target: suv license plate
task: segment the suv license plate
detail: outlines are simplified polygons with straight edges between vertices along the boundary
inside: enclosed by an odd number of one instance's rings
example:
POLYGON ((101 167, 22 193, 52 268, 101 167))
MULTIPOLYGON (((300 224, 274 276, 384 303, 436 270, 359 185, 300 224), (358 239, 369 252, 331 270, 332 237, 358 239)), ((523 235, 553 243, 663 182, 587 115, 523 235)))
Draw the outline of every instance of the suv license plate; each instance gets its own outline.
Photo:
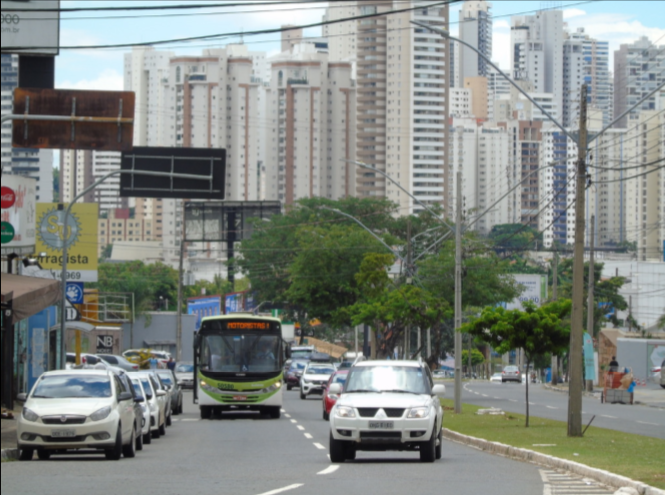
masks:
POLYGON ((369 422, 369 429, 374 430, 390 430, 394 429, 394 422, 369 422))
POLYGON ((51 433, 52 438, 72 438, 76 437, 76 431, 71 429, 65 429, 61 430, 53 430, 51 433))

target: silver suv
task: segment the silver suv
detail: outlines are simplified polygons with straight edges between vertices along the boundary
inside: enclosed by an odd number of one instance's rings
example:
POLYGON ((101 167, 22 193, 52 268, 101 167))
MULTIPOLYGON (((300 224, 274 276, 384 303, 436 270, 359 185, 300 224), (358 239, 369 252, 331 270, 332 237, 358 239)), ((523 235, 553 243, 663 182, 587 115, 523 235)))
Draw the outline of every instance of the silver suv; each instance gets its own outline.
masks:
POLYGON ((357 451, 418 451, 422 462, 432 462, 441 458, 443 409, 440 400, 445 394, 445 385, 434 385, 431 372, 424 362, 406 361, 368 361, 358 363, 350 369, 346 384, 332 384, 328 393, 340 396, 330 415, 330 456, 333 464, 355 459, 357 451))

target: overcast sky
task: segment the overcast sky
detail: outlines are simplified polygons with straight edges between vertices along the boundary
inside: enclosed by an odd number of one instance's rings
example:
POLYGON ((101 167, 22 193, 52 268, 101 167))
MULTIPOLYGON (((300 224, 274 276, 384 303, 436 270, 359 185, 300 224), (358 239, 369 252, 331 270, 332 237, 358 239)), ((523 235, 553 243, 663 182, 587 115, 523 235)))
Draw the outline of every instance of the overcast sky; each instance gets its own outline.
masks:
MULTIPOLYGON (((124 43, 146 43, 150 41, 276 28, 284 24, 306 24, 320 22, 326 3, 305 1, 297 5, 269 6, 255 6, 230 9, 181 10, 113 12, 83 12, 63 14, 61 25, 61 46, 102 45, 124 43), (141 16, 137 18, 112 19, 112 16, 141 16)), ((609 41, 612 53, 622 43, 630 43, 642 36, 647 36, 654 44, 665 45, 665 9, 662 1, 647 0, 613 1, 602 0, 582 2, 566 1, 516 1, 501 0, 492 2, 494 21, 494 58, 504 70, 509 64, 510 42, 510 16, 539 9, 544 6, 560 5, 570 29, 585 28, 586 32, 597 39, 609 41)), ((58 88, 122 90, 123 55, 127 49, 77 51, 63 49, 56 60, 56 83, 58 88)), ((85 7, 155 5, 182 5, 194 0, 156 1, 134 0, 128 1, 108 0, 63 0, 62 8, 85 7)), ((275 53, 279 50, 279 34, 262 36, 245 36, 244 41, 253 50, 275 53)), ((237 36, 214 42, 197 42, 168 49, 180 54, 199 54, 203 48, 220 46, 241 41, 237 36)), ((451 32, 457 33, 457 23, 461 2, 451 6, 451 32)), ((306 31, 306 36, 320 36, 321 28, 314 28, 306 31)), ((226 2, 218 0, 195 0, 198 4, 208 3, 218 5, 226 2)))

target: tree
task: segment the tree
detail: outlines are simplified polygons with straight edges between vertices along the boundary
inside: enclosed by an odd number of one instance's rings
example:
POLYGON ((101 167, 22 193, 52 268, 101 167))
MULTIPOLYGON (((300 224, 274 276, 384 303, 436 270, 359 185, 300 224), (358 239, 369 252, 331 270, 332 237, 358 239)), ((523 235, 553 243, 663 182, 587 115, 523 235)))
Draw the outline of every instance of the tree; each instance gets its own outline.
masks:
MULTIPOLYGON (((485 356, 477 349, 472 349, 471 354, 471 365, 475 367, 476 366, 481 365, 485 363, 485 356)), ((469 351, 466 349, 462 351, 462 361, 463 365, 467 365, 469 361, 469 351)))
POLYGON ((522 250, 535 248, 537 243, 542 245, 543 239, 543 234, 532 227, 521 224, 503 224, 494 226, 489 234, 488 238, 494 245, 496 250, 503 252, 513 250, 522 250))
MULTIPOLYGON (((462 327, 462 331, 470 334, 491 344, 498 353, 502 354, 514 349, 523 349, 527 360, 527 371, 536 357, 548 353, 560 354, 569 346, 570 328, 562 322, 570 313, 572 305, 570 300, 561 300, 538 307, 530 302, 524 303, 524 311, 516 310, 507 310, 501 307, 486 308, 480 316, 462 327)), ((526 427, 529 427, 529 380, 526 382, 526 427)))

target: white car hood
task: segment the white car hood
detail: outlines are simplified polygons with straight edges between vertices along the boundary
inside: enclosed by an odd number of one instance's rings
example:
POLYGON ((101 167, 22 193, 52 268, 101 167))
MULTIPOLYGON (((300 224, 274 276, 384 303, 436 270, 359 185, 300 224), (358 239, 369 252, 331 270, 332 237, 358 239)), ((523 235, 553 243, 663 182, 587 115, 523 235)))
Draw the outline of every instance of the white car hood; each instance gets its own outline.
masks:
POLYGON ((105 399, 96 398, 92 399, 29 399, 25 406, 41 417, 46 416, 70 415, 83 416, 88 416, 99 410, 112 404, 113 398, 105 399))
POLYGON ((337 402, 338 405, 356 408, 409 408, 425 406, 429 405, 431 398, 426 395, 421 395, 394 393, 361 393, 357 394, 352 393, 348 394, 343 394, 337 402))
POLYGON ((303 379, 307 381, 326 382, 330 379, 331 374, 307 374, 303 375, 303 379))

